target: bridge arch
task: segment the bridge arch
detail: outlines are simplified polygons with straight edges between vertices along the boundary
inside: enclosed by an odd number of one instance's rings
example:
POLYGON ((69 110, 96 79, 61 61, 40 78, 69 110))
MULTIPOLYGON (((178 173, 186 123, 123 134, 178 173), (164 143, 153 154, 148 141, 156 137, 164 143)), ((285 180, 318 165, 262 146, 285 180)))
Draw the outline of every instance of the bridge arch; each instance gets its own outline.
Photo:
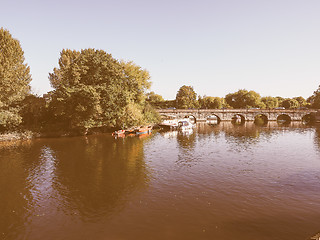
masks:
POLYGON ((292 119, 288 114, 280 114, 279 116, 278 114, 276 121, 277 119, 277 123, 282 124, 287 124, 291 123, 292 119))
POLYGON ((258 125, 263 125, 267 124, 269 120, 267 115, 265 114, 260 113, 258 114, 254 117, 254 123, 258 125))
POLYGON ((188 118, 190 122, 194 123, 195 125, 197 122, 197 120, 195 116, 190 114, 186 115, 185 114, 184 118, 188 118))
POLYGON ((246 120, 244 115, 237 113, 235 114, 234 114, 231 121, 233 124, 240 125, 244 124, 246 120))
POLYGON ((308 124, 315 122, 315 116, 313 114, 309 113, 309 114, 304 115, 301 120, 302 120, 303 123, 308 124))
POLYGON ((217 115, 213 113, 211 114, 206 116, 206 123, 209 124, 219 124, 221 122, 221 118, 217 115))

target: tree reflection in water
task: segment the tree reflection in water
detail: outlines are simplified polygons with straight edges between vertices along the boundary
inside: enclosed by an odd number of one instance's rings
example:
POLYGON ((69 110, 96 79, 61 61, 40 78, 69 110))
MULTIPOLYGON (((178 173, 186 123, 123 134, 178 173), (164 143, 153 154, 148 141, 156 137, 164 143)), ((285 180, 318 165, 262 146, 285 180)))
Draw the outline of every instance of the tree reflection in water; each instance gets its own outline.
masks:
POLYGON ((71 145, 67 143, 68 139, 64 142, 54 143, 51 147, 56 154, 57 160, 57 180, 55 186, 84 220, 88 220, 92 219, 96 220, 100 217, 104 217, 109 215, 121 208, 126 200, 126 195, 146 187, 148 183, 148 179, 144 161, 143 143, 146 139, 140 139, 136 137, 121 139, 106 138, 102 136, 97 136, 80 139, 71 145))
POLYGON ((41 147, 36 141, 19 141, 15 142, 1 143, 0 148, 0 211, 1 215, 0 220, 0 239, 19 239, 19 235, 27 230, 25 228, 26 226, 25 221, 28 216, 32 215, 32 206, 33 196, 30 190, 33 186, 30 181, 34 168, 40 163, 39 159, 41 147))
MULTIPOLYGON (((0 149, 1 156, 0 163, 0 210, 1 214, 0 223, 0 238, 16 239, 23 238, 27 235, 34 239, 45 239, 46 231, 37 231, 43 227, 53 225, 61 229, 70 228, 70 232, 76 230, 77 225, 72 225, 72 219, 80 219, 84 222, 95 222, 102 218, 106 219, 116 212, 120 210, 133 192, 138 193, 147 187, 149 180, 144 160, 143 144, 148 138, 141 139, 136 137, 121 139, 114 139, 110 136, 101 135, 87 137, 34 140, 32 146, 25 146, 15 147, 12 151, 0 149), (26 232, 22 229, 28 227, 26 232), (63 219, 62 223, 59 219, 63 219)), ((62 233, 56 232, 51 237, 58 239, 62 233)))

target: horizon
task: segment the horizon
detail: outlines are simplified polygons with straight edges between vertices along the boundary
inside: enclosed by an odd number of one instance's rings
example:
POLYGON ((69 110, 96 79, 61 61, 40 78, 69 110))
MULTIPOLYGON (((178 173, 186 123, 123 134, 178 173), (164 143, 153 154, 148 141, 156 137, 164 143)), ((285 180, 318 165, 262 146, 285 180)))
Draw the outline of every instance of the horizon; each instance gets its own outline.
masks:
POLYGON ((102 49, 118 60, 132 61, 150 72, 152 85, 150 91, 160 94, 164 99, 173 100, 182 85, 192 86, 197 94, 203 96, 223 97, 240 89, 252 90, 264 96, 291 98, 301 96, 307 99, 320 85, 320 31, 319 27, 320 19, 320 2, 315 0, 302 3, 301 1, 272 1, 260 3, 250 0, 238 2, 233 0, 223 2, 213 1, 201 1, 196 3, 192 1, 159 2, 141 1, 132 2, 126 0, 115 2, 94 0, 89 3, 82 1, 57 1, 53 4, 36 1, 30 3, 4 0, 2 6, 3 12, 0 17, 1 27, 7 29, 15 39, 19 40, 24 53, 25 61, 31 69, 32 79, 31 85, 34 92, 41 95, 51 90, 48 76, 58 64, 59 55, 62 49, 73 49, 77 50, 89 48, 102 49))

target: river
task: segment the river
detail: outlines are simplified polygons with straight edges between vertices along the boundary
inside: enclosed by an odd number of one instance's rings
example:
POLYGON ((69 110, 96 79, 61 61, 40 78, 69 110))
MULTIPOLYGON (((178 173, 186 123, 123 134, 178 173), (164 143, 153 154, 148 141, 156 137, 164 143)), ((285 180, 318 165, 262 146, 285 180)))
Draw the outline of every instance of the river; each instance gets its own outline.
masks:
POLYGON ((105 134, 84 137, 39 139, 0 145, 0 239, 51 240, 61 239, 72 240, 93 239, 97 240, 144 239, 190 239, 249 240, 253 239, 266 240, 304 240, 318 232, 320 228, 320 128, 307 126, 294 122, 287 126, 283 126, 270 122, 265 126, 259 127, 250 122, 240 126, 222 122, 215 126, 200 124, 191 132, 155 132, 149 136, 120 138, 114 139, 111 135, 105 134))

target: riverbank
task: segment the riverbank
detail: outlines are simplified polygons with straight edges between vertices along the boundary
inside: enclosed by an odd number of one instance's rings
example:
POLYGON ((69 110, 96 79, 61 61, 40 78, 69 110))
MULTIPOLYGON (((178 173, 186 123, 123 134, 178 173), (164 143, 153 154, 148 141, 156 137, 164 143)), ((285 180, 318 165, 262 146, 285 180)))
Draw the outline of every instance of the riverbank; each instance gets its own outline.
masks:
POLYGON ((14 141, 29 140, 37 138, 52 138, 67 137, 71 137, 89 135, 101 133, 102 132, 92 132, 88 133, 70 132, 58 131, 48 132, 43 132, 41 133, 29 131, 25 131, 23 132, 12 132, 8 133, 0 134, 0 143, 10 142, 14 141))
MULTIPOLYGON (((16 141, 24 140, 28 140, 36 138, 50 138, 71 137, 75 137, 79 136, 92 135, 108 133, 110 134, 116 130, 119 130, 119 128, 115 128, 97 127, 99 128, 94 128, 84 131, 75 130, 71 131, 60 131, 62 130, 52 131, 34 132, 29 130, 18 132, 12 132, 0 134, 0 144, 2 143, 16 141)), ((134 129, 139 127, 132 127, 129 129, 134 129)), ((154 127, 153 123, 151 127, 154 127)))
POLYGON ((0 134, 0 142, 16 141, 19 140, 29 140, 35 137, 36 135, 37 134, 30 131, 25 131, 23 132, 15 132, 0 134))

